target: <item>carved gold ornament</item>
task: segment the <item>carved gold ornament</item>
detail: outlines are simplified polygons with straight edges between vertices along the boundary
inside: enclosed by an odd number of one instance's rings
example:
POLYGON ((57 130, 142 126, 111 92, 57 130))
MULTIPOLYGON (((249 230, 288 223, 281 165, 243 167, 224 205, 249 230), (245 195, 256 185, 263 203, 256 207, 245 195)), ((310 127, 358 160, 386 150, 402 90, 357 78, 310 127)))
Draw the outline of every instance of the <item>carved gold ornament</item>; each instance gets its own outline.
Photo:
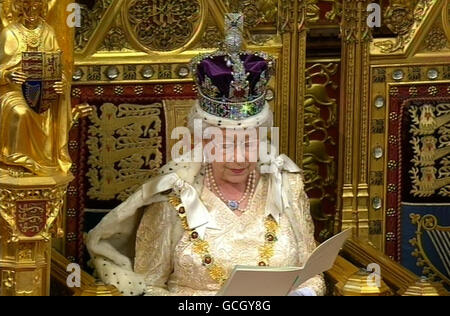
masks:
POLYGON ((183 47, 190 41, 196 32, 201 21, 203 1, 199 0, 133 0, 129 2, 125 18, 128 29, 136 42, 146 50, 155 51, 172 51, 183 47))
MULTIPOLYGON (((280 1, 276 0, 223 0, 227 7, 228 12, 241 12, 244 16, 244 35, 248 42, 249 43, 255 45, 263 45, 274 38, 276 30, 273 26, 276 25, 279 9, 278 5, 280 1), (265 28, 264 32, 260 31, 265 28)), ((290 2, 290 0, 284 0, 281 2, 290 2)))
POLYGON ((336 146, 335 140, 330 136, 328 131, 337 126, 337 100, 329 95, 328 87, 336 88, 339 84, 333 81, 332 77, 337 74, 339 67, 338 63, 320 63, 312 65, 306 69, 306 87, 304 107, 304 131, 303 152, 303 165, 305 180, 306 193, 316 192, 321 194, 311 198, 311 213, 315 220, 326 222, 324 229, 319 234, 325 238, 332 236, 332 217, 326 215, 323 207, 324 201, 329 201, 334 202, 335 197, 328 193, 329 189, 335 182, 335 176, 336 166, 334 157, 330 156, 326 146, 336 146))
POLYGON ((257 26, 262 23, 275 23, 277 18, 278 8, 278 0, 225 0, 224 2, 227 4, 229 12, 240 12, 244 14, 245 18, 245 28, 253 28, 257 26))
POLYGON ((394 4, 389 7, 385 15, 385 24, 398 36, 394 39, 383 40, 374 42, 374 46, 377 47, 382 54, 389 54, 404 50, 407 45, 412 41, 414 35, 433 6, 436 4, 437 0, 418 0, 416 5, 415 5, 409 1, 398 0, 400 1, 394 1, 394 4))
POLYGON ((81 20, 80 27, 75 29, 75 50, 78 52, 83 51, 86 47, 96 29, 100 24, 105 13, 113 1, 114 0, 96 0, 93 8, 89 9, 87 5, 83 4, 80 5, 81 11, 81 20))
POLYGON ((448 42, 446 36, 444 32, 440 27, 436 27, 430 32, 425 41, 426 49, 433 52, 437 52, 442 50, 447 47, 448 42))
POLYGON ((114 27, 110 29, 110 30, 107 34, 100 49, 102 51, 123 51, 130 50, 131 48, 127 41, 127 39, 125 33, 122 28, 118 27, 114 27))
POLYGON ((408 33, 414 23, 414 19, 412 7, 408 5, 396 5, 388 8, 385 15, 385 23, 388 28, 394 33, 398 35, 403 35, 408 33))
POLYGON ((204 48, 218 48, 220 43, 223 41, 223 35, 220 31, 217 26, 208 26, 205 31, 202 38, 201 46, 204 48))
POLYGON ((450 2, 447 2, 447 4, 442 11, 443 19, 442 17, 443 25, 443 29, 448 39, 450 39, 450 2))

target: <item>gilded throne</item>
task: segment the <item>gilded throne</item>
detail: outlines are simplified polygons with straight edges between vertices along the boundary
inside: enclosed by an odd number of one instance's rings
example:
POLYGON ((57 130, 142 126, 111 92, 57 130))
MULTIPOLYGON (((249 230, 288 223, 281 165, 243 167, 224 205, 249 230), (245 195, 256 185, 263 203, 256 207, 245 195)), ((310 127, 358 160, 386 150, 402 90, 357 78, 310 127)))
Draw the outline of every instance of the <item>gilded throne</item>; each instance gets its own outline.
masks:
MULTIPOLYGON (((68 185, 64 209, 64 237, 54 241, 52 256, 52 295, 116 295, 114 288, 95 283, 84 243, 85 234, 110 210, 130 195, 143 182, 156 174, 158 168, 170 159, 170 149, 175 141, 170 138, 171 129, 185 124, 187 113, 197 94, 188 65, 191 58, 202 52, 210 52, 219 46, 223 35, 223 14, 231 10, 243 12, 246 18, 246 45, 251 49, 267 51, 277 59, 277 71, 266 99, 272 104, 281 138, 281 150, 303 167, 316 226, 316 239, 321 242, 343 228, 354 228, 354 238, 347 243, 332 270, 327 273, 331 295, 418 295, 446 293, 436 280, 448 284, 444 243, 448 234, 448 184, 446 138, 449 69, 448 63, 449 3, 424 1, 380 1, 386 22, 381 29, 368 29, 365 18, 368 1, 234 1, 180 0, 166 1, 166 10, 159 10, 160 1, 145 0, 80 0, 81 28, 67 29, 73 37, 61 39, 66 62, 75 66, 69 70, 71 106, 87 103, 94 108, 92 115, 75 123, 68 135, 67 143, 74 180, 68 185), (81 288, 66 288, 67 266, 71 262, 79 263, 86 272, 82 272, 81 288), (372 262, 380 265, 383 277, 380 287, 365 288, 369 272, 365 270, 372 262)), ((64 12, 69 1, 50 1, 49 22, 58 32, 65 21, 54 12, 64 12)), ((9 16, 3 12, 2 21, 7 24, 9 16)))

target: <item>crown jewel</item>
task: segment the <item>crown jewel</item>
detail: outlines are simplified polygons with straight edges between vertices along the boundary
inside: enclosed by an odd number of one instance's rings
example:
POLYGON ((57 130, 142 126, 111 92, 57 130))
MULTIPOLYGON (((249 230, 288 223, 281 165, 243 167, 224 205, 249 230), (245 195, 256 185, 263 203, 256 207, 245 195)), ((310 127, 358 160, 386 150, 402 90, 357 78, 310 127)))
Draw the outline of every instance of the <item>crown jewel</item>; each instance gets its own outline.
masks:
POLYGON ((260 53, 246 52, 242 50, 244 42, 243 34, 244 26, 244 20, 243 15, 234 13, 225 15, 225 33, 224 48, 211 54, 204 54, 193 59, 192 66, 193 72, 198 88, 201 108, 208 113, 223 118, 235 120, 242 120, 259 114, 264 109, 267 86, 274 67, 274 60, 268 54, 260 53))

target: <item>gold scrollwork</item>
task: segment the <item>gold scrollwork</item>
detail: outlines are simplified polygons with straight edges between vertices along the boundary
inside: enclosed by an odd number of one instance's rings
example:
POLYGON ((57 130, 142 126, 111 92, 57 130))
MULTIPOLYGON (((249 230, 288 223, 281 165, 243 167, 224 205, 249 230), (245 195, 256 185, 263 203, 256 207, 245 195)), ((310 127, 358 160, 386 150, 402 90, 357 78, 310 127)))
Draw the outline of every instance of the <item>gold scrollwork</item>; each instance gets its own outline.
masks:
POLYGON ((15 271, 6 270, 2 270, 4 271, 1 271, 2 275, 1 277, 2 283, 2 287, 8 290, 10 290, 14 288, 15 286, 15 271))
POLYGON ((366 19, 367 13, 365 5, 366 1, 353 1, 345 0, 342 9, 342 16, 343 14, 341 32, 345 43, 349 44, 358 43, 365 43, 369 42, 372 38, 371 30, 367 24, 366 19))
POLYGON ((279 30, 281 34, 283 34, 287 32, 291 32, 293 29, 293 0, 281 0, 281 4, 279 12, 279 23, 278 30, 279 30))
POLYGON ((401 35, 408 33, 414 23, 413 9, 414 9, 411 5, 411 1, 394 1, 387 9, 384 16, 386 25, 394 34, 401 35))
POLYGON ((195 39, 201 28, 204 19, 204 15, 207 9, 205 0, 132 0, 127 3, 122 12, 122 16, 123 22, 132 40, 145 51, 152 52, 160 52, 175 51, 187 46, 195 39))
POLYGON ((83 51, 97 27, 99 26, 102 19, 108 7, 112 4, 112 0, 97 0, 93 8, 89 9, 87 5, 83 4, 80 5, 81 11, 81 18, 82 20, 79 28, 76 28, 75 35, 75 50, 78 52, 83 51))
POLYGON ((414 34, 419 27, 430 10, 436 3, 436 0, 419 0, 414 7, 414 2, 403 0, 397 0, 387 9, 385 16, 388 27, 397 35, 396 39, 379 41, 374 43, 375 47, 379 48, 381 53, 388 54, 396 52, 405 48, 407 44, 411 42, 414 34))
POLYGON ((18 249, 18 258, 20 262, 25 262, 34 260, 33 259, 33 248, 35 247, 33 243, 20 243, 18 249))
POLYGON ((332 9, 328 12, 327 12, 325 16, 328 21, 335 21, 336 18, 342 16, 342 5, 341 0, 326 0, 326 2, 332 2, 332 9))
POLYGON ((427 50, 432 52, 436 52, 440 51, 444 49, 448 46, 448 42, 447 37, 442 28, 440 27, 434 27, 430 32, 427 37, 425 41, 425 45, 427 50))
MULTIPOLYGON (((278 12, 279 12, 278 29, 281 34, 288 32, 293 32, 295 29, 293 25, 297 22, 298 24, 296 29, 301 31, 306 22, 310 24, 317 22, 320 18, 321 10, 318 0, 311 0, 299 1, 298 8, 298 22, 294 20, 294 4, 295 0, 282 0, 278 12)), ((331 4, 331 10, 325 13, 325 17, 327 21, 331 22, 335 21, 335 18, 342 15, 342 4, 340 0, 325 0, 319 2, 326 2, 331 4)))
POLYGON ((39 294, 41 286, 42 279, 41 274, 42 273, 40 269, 37 269, 33 271, 28 271, 24 270, 16 272, 16 287, 15 291, 17 296, 35 296, 39 294))
MULTIPOLYGON (((276 25, 279 10, 278 5, 278 0, 245 0, 241 1, 235 0, 226 0, 224 1, 228 8, 229 12, 240 12, 245 16, 244 22, 245 36, 250 44, 259 45, 263 45, 273 38, 274 32, 272 34, 268 34, 267 30, 267 26, 276 25), (260 26, 266 27, 264 34, 260 32, 252 32, 260 26)), ((274 27, 273 31, 275 31, 274 27)))
POLYGON ((227 5, 231 13, 232 12, 242 12, 245 16, 246 22, 245 20, 246 27, 253 27, 257 26, 261 23, 275 23, 277 18, 278 10, 278 0, 243 0, 245 1, 237 0, 226 0, 227 5))
POLYGON ((307 1, 306 12, 306 17, 308 22, 312 23, 317 22, 320 18, 320 14, 321 10, 319 6, 318 5, 318 0, 309 0, 307 1))
POLYGON ((223 36, 218 27, 214 25, 212 26, 208 26, 205 31, 202 38, 201 46, 204 48, 218 48, 223 40, 223 36))
MULTIPOLYGON (((323 8, 319 7, 319 0, 307 0, 306 5, 306 18, 309 23, 314 23, 320 20, 320 15, 323 14, 323 8)), ((340 0, 323 0, 321 2, 327 3, 331 5, 331 10, 326 12, 325 13, 325 19, 329 22, 335 22, 337 17, 342 16, 342 4, 340 0)))
POLYGON ((447 39, 450 39, 450 2, 447 2, 447 6, 442 10, 442 15, 443 13, 442 20, 443 28, 445 32, 447 39))
MULTIPOLYGON (((319 0, 307 0, 307 4, 306 8, 307 12, 307 19, 309 23, 314 23, 320 20, 321 11, 323 10, 319 5, 319 0)), ((338 16, 342 16, 342 3, 338 0, 323 0, 322 2, 331 4, 331 10, 325 13, 325 19, 329 22, 334 22, 338 16)))
POLYGON ((168 144, 166 150, 166 154, 167 160, 171 160, 171 150, 178 140, 170 137, 171 132, 177 127, 184 126, 188 126, 188 119, 187 119, 192 107, 196 104, 196 100, 173 99, 175 100, 165 100, 164 105, 165 114, 166 120, 166 144, 168 144))
POLYGON ((106 35, 104 39, 103 43, 99 50, 102 51, 122 51, 131 50, 131 46, 130 45, 127 41, 126 35, 124 31, 121 27, 112 27, 106 35))
POLYGON ((327 145, 336 146, 335 140, 329 134, 329 129, 337 126, 337 104, 336 99, 330 97, 327 90, 330 86, 336 90, 338 85, 330 78, 336 74, 339 66, 336 62, 327 64, 319 63, 306 68, 306 88, 304 110, 304 133, 303 164, 307 192, 317 191, 321 192, 320 197, 311 198, 311 212, 316 220, 322 221, 327 223, 327 227, 320 234, 325 239, 331 235, 333 224, 331 218, 324 214, 323 207, 323 201, 328 200, 335 203, 336 197, 328 193, 327 188, 335 183, 335 158, 328 154, 327 145), (325 166, 326 170, 326 177, 321 176, 321 166, 325 166), (314 136, 314 140, 310 138, 314 136))

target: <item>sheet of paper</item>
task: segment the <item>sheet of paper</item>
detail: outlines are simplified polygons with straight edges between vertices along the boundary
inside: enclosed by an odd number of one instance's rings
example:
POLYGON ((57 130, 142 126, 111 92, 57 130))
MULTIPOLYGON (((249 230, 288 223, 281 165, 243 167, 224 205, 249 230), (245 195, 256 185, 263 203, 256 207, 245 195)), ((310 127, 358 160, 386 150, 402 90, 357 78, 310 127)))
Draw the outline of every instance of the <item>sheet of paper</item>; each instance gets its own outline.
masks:
POLYGON ((351 237, 352 233, 352 229, 348 229, 332 237, 317 247, 311 255, 303 267, 300 274, 295 287, 299 286, 311 278, 319 274, 327 271, 332 268, 337 257, 346 240, 351 237))
POLYGON ((300 268, 280 268, 276 269, 245 266, 236 266, 228 281, 224 286, 224 291, 218 294, 220 296, 284 296, 288 295, 299 274, 300 268))
POLYGON ((280 268, 264 267, 236 266, 230 277, 221 290, 217 295, 222 296, 285 296, 309 279, 332 268, 339 252, 345 242, 351 235, 351 228, 334 236, 320 245, 311 255, 303 267, 284 267, 280 268))

